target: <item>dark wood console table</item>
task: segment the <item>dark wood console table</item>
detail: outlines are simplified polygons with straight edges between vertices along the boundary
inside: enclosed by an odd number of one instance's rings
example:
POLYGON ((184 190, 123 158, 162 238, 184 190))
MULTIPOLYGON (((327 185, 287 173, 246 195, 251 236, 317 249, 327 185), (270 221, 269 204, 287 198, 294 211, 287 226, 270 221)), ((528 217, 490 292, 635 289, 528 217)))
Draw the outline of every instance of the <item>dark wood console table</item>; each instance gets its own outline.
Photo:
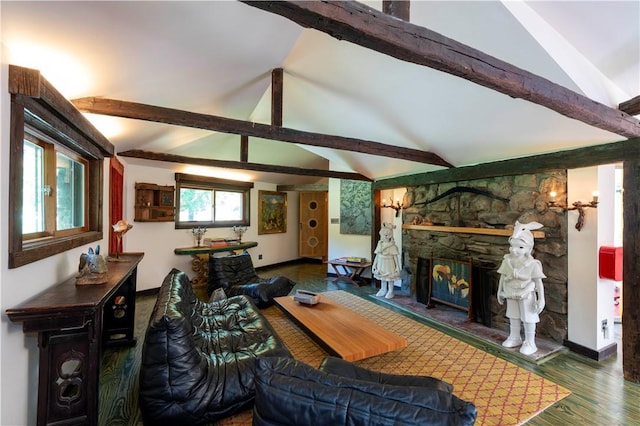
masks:
POLYGON ((98 424, 99 383, 102 348, 106 346, 135 346, 134 327, 137 266, 145 254, 140 253, 120 254, 120 262, 108 262, 109 281, 105 284, 76 286, 74 277, 51 287, 6 312, 12 322, 22 322, 24 333, 38 332, 39 358, 38 410, 37 425, 98 424))

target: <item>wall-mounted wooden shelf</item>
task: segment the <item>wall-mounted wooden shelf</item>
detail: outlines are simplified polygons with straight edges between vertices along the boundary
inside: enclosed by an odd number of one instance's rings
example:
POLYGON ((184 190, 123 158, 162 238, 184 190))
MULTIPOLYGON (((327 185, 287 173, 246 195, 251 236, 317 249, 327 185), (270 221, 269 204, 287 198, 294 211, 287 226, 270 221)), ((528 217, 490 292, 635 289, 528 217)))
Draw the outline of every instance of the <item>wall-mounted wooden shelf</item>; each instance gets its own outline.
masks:
MULTIPOLYGON (((402 229, 437 232, 459 233, 488 235, 501 236, 511 236, 513 233, 513 229, 478 228, 472 227, 456 227, 448 226, 426 225, 419 225, 403 224, 402 229)), ((535 238, 545 238, 545 234, 544 231, 533 230, 532 233, 535 238)))
POLYGON ((134 221, 145 222, 161 222, 174 221, 175 215, 175 186, 164 186, 148 183, 136 183, 135 188, 135 210, 134 221))

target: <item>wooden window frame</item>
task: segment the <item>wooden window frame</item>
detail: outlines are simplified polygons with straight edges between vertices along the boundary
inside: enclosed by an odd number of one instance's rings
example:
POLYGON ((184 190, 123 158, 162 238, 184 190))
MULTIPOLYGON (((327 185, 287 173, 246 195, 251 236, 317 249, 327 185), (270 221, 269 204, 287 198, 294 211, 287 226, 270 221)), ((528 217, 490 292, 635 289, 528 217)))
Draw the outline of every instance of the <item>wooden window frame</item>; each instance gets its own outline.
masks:
POLYGON ((251 190, 254 186, 254 182, 243 182, 210 177, 179 173, 175 173, 176 187, 176 202, 175 229, 187 229, 198 226, 210 228, 217 228, 237 226, 250 226, 250 198, 251 190), (238 221, 180 221, 180 204, 181 202, 180 191, 183 186, 190 188, 204 189, 213 191, 218 190, 238 191, 243 193, 243 218, 238 221))
POLYGON ((8 258, 9 268, 15 268, 103 239, 103 219, 102 215, 103 195, 103 165, 105 156, 113 156, 114 147, 95 127, 36 70, 9 65, 9 91, 11 95, 9 191, 9 206, 8 217, 9 227, 8 258), (23 184, 22 175, 24 139, 26 135, 32 135, 43 140, 55 143, 87 162, 88 168, 85 178, 88 183, 85 189, 89 195, 85 202, 86 213, 85 220, 85 227, 78 232, 70 235, 57 236, 25 241, 22 234, 23 184))

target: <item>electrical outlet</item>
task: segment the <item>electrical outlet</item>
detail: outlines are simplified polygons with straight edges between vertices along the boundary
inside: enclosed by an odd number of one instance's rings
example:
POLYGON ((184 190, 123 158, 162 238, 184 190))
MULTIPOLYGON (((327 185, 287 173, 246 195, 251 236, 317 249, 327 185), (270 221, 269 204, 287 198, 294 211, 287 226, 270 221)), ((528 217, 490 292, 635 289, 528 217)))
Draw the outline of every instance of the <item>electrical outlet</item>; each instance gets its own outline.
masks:
POLYGON ((260 254, 258 256, 258 260, 262 260, 263 256, 264 255, 260 254))

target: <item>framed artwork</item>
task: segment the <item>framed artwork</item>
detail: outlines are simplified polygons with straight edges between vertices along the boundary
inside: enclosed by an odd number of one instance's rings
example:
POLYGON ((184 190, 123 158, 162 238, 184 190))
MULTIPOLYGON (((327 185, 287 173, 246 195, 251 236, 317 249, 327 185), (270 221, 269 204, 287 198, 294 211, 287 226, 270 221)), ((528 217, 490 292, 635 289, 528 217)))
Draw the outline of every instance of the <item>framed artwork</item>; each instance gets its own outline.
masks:
POLYGON ((433 302, 439 302, 468 312, 468 319, 472 319, 472 260, 465 261, 461 261, 450 259, 440 258, 431 256, 431 264, 428 307, 434 307, 433 302))
POLYGON ((371 182, 347 180, 343 179, 340 182, 340 234, 371 235, 372 229, 371 182))
POLYGON ((258 235, 264 234, 285 233, 287 228, 287 192, 277 192, 260 190, 258 201, 258 235))

